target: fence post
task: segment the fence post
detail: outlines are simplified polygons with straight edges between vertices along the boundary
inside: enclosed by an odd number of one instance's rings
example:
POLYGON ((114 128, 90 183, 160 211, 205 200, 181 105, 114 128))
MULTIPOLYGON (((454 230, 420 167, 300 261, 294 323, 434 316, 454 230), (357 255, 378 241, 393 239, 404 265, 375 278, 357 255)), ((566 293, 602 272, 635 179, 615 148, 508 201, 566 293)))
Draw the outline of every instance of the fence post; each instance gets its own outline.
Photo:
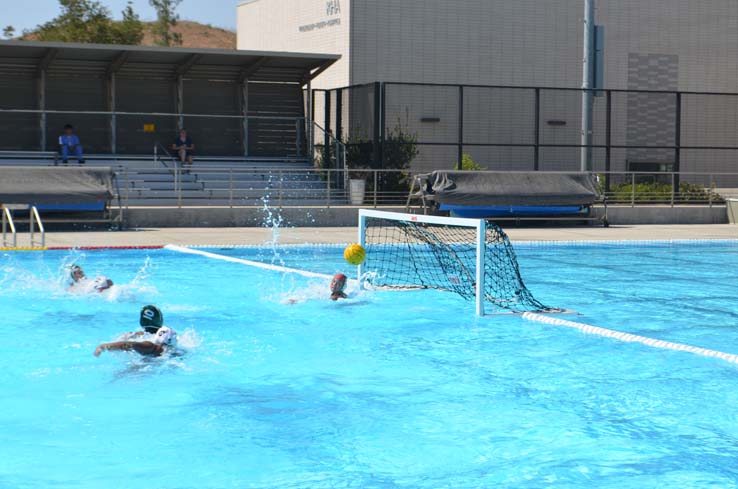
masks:
POLYGON ((383 85, 379 82, 374 82, 374 130, 373 139, 374 161, 374 168, 382 168, 382 147, 381 147, 383 128, 383 118, 381 109, 382 105, 382 89, 383 85))
POLYGON ((535 142, 534 151, 534 171, 539 171, 540 165, 540 88, 535 88, 535 119, 534 138, 535 142))
POLYGON ((335 165, 336 169, 340 169, 342 166, 340 161, 341 157, 340 148, 338 139, 333 138, 335 139, 334 147, 335 146, 334 150, 335 152, 335 165))
POLYGON ((713 190, 715 185, 714 180, 714 175, 710 174, 710 187, 708 191, 709 207, 712 208, 713 204, 713 190))
POLYGON ((307 101, 308 105, 307 110, 307 115, 308 123, 306 129, 307 133, 306 134, 308 141, 307 148, 308 154, 311 164, 314 164, 314 92, 313 92, 311 80, 308 80, 307 85, 307 101))
POLYGON ((459 85, 458 104, 458 144, 457 148, 458 152, 457 157, 457 170, 459 171, 463 169, 463 141, 464 127, 463 123, 464 119, 464 89, 463 85, 459 85))
POLYGON ((328 168, 327 173, 327 182, 326 191, 327 207, 330 208, 331 202, 331 170, 332 169, 328 168))
POLYGON ((249 157, 249 122, 248 113, 249 83, 248 79, 244 79, 241 85, 241 102, 242 125, 241 129, 242 133, 243 153, 244 157, 249 157))
POLYGON ((343 180, 343 190, 346 191, 349 185, 349 176, 347 164, 347 153, 346 146, 344 143, 342 146, 343 164, 342 168, 344 177, 343 180))
POLYGON ((378 177, 378 171, 374 171, 374 181, 373 196, 374 208, 377 208, 377 197, 378 177))
POLYGON ((635 207, 635 173, 631 173, 631 207, 635 207))
POLYGON ((342 139, 343 133, 343 122, 342 118, 343 106, 343 89, 336 89, 336 130, 335 135, 337 139, 342 139))
POLYGON ((324 158, 324 162, 327 166, 331 161, 330 126, 330 114, 331 108, 330 93, 327 89, 323 91, 324 99, 324 145, 325 151, 324 158))
POLYGON ((611 183, 610 179, 611 165, 611 140, 612 136, 611 132, 612 114, 612 101, 611 96, 612 92, 608 90, 606 93, 606 132, 605 176, 605 192, 609 192, 611 183))
POLYGON ((672 182, 673 192, 677 192, 680 185, 680 180, 679 173, 680 175, 681 151, 681 118, 682 96, 681 92, 677 92, 676 96, 675 125, 675 154, 673 171, 676 175, 672 182))
POLYGON ((46 151, 47 141, 47 128, 46 99, 46 68, 44 67, 38 72, 37 89, 38 94, 37 99, 37 104, 40 111, 39 123, 40 145, 40 151, 46 151))
POLYGON ((670 205, 673 209, 674 206, 676 189, 674 185, 675 181, 675 173, 672 172, 672 180, 671 199, 670 205))
POLYGON ((113 70, 108 78, 108 108, 111 113, 110 116, 110 141, 109 139, 110 149, 112 154, 117 154, 117 128, 116 105, 116 74, 113 70))

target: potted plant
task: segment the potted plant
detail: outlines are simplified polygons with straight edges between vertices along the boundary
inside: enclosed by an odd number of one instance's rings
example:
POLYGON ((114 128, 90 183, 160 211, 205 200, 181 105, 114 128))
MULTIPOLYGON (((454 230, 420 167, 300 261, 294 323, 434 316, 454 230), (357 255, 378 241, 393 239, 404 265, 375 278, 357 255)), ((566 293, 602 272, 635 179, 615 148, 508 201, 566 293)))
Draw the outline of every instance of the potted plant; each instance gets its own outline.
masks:
POLYGON ((389 130, 382 145, 383 170, 378 173, 371 171, 375 161, 374 146, 371 140, 361 135, 354 135, 348 139, 346 144, 347 154, 347 167, 349 171, 349 200, 352 205, 364 205, 367 189, 371 192, 381 191, 385 195, 393 196, 409 190, 409 169, 411 161, 418 155, 417 142, 417 137, 405 131, 399 122, 394 129, 389 130))
POLYGON ((373 144, 365 138, 358 135, 352 135, 346 142, 348 176, 349 184, 349 201, 351 205, 363 205, 365 200, 367 181, 370 172, 366 171, 360 171, 371 168, 373 156, 373 144))

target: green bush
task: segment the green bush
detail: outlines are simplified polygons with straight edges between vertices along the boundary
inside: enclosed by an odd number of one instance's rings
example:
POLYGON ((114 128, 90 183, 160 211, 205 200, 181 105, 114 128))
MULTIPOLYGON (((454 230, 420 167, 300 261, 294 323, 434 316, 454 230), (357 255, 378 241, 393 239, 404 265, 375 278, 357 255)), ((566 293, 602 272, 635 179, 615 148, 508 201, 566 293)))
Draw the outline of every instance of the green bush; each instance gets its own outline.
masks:
MULTIPOLYGON (((417 136, 408 132, 398 123, 396 127, 385 134, 385 139, 382 148, 382 170, 408 170, 412 162, 419 153, 417 146, 417 136)), ((346 150, 346 166, 349 170, 349 178, 363 179, 367 181, 367 190, 374 191, 374 171, 368 171, 375 167, 375 150, 374 145, 370 138, 364 133, 354 133, 345 140, 346 150)), ((380 172, 377 176, 378 190, 384 192, 400 192, 409 190, 410 171, 392 171, 390 172, 380 172)), ((321 146, 316 146, 317 155, 315 161, 316 168, 335 168, 335 157, 332 151, 327 162, 325 156, 325 149, 321 146)))
MULTIPOLYGON (((631 202, 632 199, 636 202, 661 203, 671 203, 672 185, 668 183, 650 182, 645 183, 636 183, 633 197, 633 183, 624 183, 613 185, 608 196, 608 200, 612 202, 631 202)), ((710 193, 704 187, 684 182, 680 182, 679 187, 679 195, 674 199, 678 201, 696 202, 708 202, 710 199, 710 193)), ((720 199, 719 195, 713 193, 712 200, 716 201, 720 199)))
MULTIPOLYGON (((461 171, 483 171, 487 169, 477 164, 468 153, 463 153, 462 158, 462 166, 461 171)), ((454 167, 455 169, 457 165, 455 162, 454 167)))
MULTIPOLYGON (((405 131, 398 122, 395 128, 386 134, 382 150, 383 154, 383 170, 405 170, 409 169, 412 162, 419 153, 417 146, 417 136, 405 131)), ((397 191, 409 191, 410 173, 405 171, 393 171, 391 172, 384 172, 379 174, 380 183, 379 184, 380 190, 392 192, 397 191)))

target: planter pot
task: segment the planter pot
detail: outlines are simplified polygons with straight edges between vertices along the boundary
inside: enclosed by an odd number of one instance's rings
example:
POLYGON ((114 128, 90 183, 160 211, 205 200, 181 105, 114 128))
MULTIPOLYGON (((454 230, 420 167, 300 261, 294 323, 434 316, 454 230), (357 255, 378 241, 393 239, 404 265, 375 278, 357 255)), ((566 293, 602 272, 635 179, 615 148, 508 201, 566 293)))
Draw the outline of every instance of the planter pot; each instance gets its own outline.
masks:
POLYGON ((350 179, 350 190, 349 194, 350 198, 350 203, 353 205, 363 205, 364 201, 366 184, 365 180, 361 179, 350 179))

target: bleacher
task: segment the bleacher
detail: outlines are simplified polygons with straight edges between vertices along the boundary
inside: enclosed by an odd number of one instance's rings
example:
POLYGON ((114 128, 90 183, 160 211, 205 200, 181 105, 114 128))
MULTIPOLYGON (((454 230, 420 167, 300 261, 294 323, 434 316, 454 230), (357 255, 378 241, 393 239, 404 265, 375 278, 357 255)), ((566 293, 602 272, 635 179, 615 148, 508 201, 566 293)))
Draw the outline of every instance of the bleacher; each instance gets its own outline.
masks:
MULTIPOLYGON (((176 164, 172 161, 156 160, 151 156, 135 156, 117 157, 110 155, 88 155, 85 166, 110 166, 116 171, 121 204, 125 206, 261 206, 266 201, 275 206, 323 205, 329 198, 326 181, 313 168, 309 160, 302 158, 205 158, 195 161, 191 167, 175 169, 176 164)), ((63 165, 52 153, 46 154, 0 151, 0 166, 46 166, 63 165)), ((337 205, 345 197, 345 193, 331 189, 330 200, 337 205)), ((75 160, 70 160, 69 165, 74 166, 78 164, 75 160)))
POLYGON ((0 165, 59 165, 57 138, 66 123, 73 124, 82 141, 87 166, 110 166, 117 174, 116 200, 110 205, 135 206, 261 206, 267 198, 272 205, 317 205, 339 196, 311 166, 314 106, 309 94, 312 80, 339 60, 337 55, 230 50, 194 49, 63 43, 0 41, 0 165), (183 126, 193 135, 197 146, 194 166, 184 173, 168 154, 169 143, 183 126), (153 147, 162 148, 157 157, 153 147))

